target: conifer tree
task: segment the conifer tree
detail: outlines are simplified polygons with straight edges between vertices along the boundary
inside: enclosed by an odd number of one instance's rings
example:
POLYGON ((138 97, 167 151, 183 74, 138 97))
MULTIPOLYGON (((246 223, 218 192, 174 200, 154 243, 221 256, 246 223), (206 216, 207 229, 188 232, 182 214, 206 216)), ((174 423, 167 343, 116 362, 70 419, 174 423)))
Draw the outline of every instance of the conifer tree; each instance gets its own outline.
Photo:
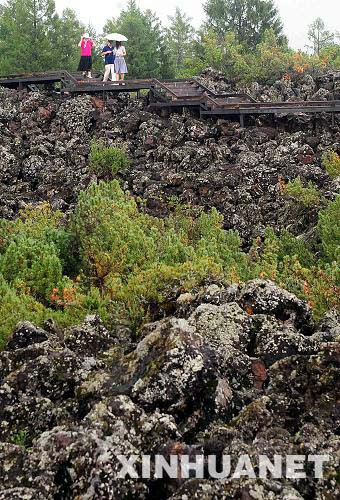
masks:
POLYGON ((334 34, 327 30, 326 30, 324 22, 321 18, 318 18, 309 26, 308 37, 312 45, 307 47, 312 49, 314 53, 319 56, 321 51, 326 47, 330 45, 334 42, 334 34))
POLYGON ((54 0, 7 0, 0 11, 0 44, 1 56, 0 69, 2 73, 8 73, 34 71, 44 71, 62 67, 71 68, 75 61, 75 56, 78 52, 77 45, 82 27, 72 10, 66 9, 60 18, 56 13, 54 0))
POLYGON ((192 49, 194 33, 194 29, 191 23, 191 19, 177 7, 174 16, 168 16, 171 23, 169 27, 166 31, 166 39, 174 64, 177 75, 183 68, 185 59, 192 55, 192 49))
POLYGON ((207 16, 207 23, 208 27, 213 28, 223 40, 227 32, 235 32, 237 42, 242 44, 249 48, 255 48, 261 41, 266 30, 272 29, 282 42, 287 41, 282 34, 282 24, 280 20, 278 11, 274 4, 273 0, 207 0, 204 6, 204 9, 207 16))

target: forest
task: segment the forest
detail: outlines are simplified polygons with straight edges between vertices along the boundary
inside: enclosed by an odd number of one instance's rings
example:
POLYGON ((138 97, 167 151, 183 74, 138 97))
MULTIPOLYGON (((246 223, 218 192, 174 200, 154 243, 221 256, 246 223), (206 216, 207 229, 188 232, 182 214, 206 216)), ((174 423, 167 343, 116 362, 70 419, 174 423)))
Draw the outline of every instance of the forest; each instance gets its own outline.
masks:
POLYGON ((328 30, 322 19, 318 18, 311 24, 307 33, 308 43, 304 50, 296 51, 291 49, 283 28, 279 13, 272 0, 207 0, 204 4, 205 19, 199 29, 195 30, 188 15, 178 7, 164 26, 153 11, 140 9, 136 0, 129 0, 126 6, 116 18, 109 17, 99 33, 92 25, 84 26, 72 9, 68 8, 58 15, 54 0, 7 0, 0 8, 0 75, 29 71, 44 71, 61 69, 76 70, 79 56, 77 45, 81 34, 86 30, 99 42, 94 59, 95 68, 99 70, 103 67, 100 48, 105 41, 105 32, 122 32, 128 37, 128 60, 131 78, 184 78, 199 74, 205 67, 213 67, 232 79, 243 82, 257 81, 270 83, 283 76, 289 77, 292 72, 302 72, 308 69, 338 68, 340 64, 339 33, 333 33, 328 30))

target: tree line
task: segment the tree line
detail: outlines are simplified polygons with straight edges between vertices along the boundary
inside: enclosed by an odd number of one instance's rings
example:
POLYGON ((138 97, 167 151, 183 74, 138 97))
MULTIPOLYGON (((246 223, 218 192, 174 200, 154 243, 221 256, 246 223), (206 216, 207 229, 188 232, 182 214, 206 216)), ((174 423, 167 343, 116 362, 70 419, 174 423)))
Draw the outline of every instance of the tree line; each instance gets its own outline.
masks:
MULTIPOLYGON (((79 57, 77 43, 80 34, 86 30, 96 39, 104 42, 104 34, 115 30, 128 36, 128 51, 130 76, 136 78, 154 77, 159 78, 188 77, 200 73, 205 67, 212 66, 232 78, 245 81, 254 79, 268 81, 291 71, 302 71, 311 65, 340 67, 340 55, 339 34, 333 34, 327 30, 322 20, 318 18, 309 28, 308 37, 313 55, 309 55, 305 52, 295 52, 289 48, 279 13, 272 0, 206 0, 204 4, 205 20, 199 30, 194 29, 189 16, 178 7, 169 19, 168 26, 164 26, 151 10, 141 10, 136 0, 130 0, 118 17, 107 19, 102 34, 96 32, 93 26, 84 26, 72 9, 67 8, 59 15, 56 11, 54 0, 7 0, 0 8, 0 73, 5 74, 32 71, 42 71, 62 69, 75 70, 79 57)), ((94 57, 94 67, 101 70, 103 64, 99 50, 94 57)))

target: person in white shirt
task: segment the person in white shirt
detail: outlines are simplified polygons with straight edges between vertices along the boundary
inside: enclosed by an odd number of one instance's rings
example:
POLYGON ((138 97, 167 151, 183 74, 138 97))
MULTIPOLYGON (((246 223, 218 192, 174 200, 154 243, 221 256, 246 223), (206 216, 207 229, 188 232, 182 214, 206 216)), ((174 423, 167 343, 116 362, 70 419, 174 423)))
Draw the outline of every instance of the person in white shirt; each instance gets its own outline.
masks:
POLYGON ((125 76, 128 72, 128 71, 125 59, 126 53, 125 47, 120 43, 122 42, 117 41, 116 43, 115 54, 115 67, 116 77, 117 81, 124 80, 125 76))

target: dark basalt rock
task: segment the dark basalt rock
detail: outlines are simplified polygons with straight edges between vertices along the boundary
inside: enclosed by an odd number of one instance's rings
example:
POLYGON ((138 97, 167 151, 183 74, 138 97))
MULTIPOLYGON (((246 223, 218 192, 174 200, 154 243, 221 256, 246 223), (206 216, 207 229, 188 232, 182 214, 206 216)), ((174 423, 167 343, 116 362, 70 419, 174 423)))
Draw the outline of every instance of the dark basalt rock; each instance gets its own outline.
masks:
MULTIPOLYGON (((137 338, 122 324, 109 331, 96 316, 89 316, 83 324, 63 331, 50 322, 41 329, 25 321, 17 326, 0 358, 0 500, 141 498, 202 499, 258 498, 283 499, 337 498, 340 494, 336 479, 340 452, 338 432, 340 417, 337 404, 339 361, 339 315, 331 311, 316 325, 308 304, 269 281, 255 280, 245 284, 228 286, 217 282, 181 295, 172 294, 171 309, 162 320, 155 310, 150 324, 144 326, 137 338), (142 454, 158 454, 185 453, 193 457, 199 453, 237 456, 244 452, 256 461, 258 454, 323 454, 331 456, 323 479, 315 480, 309 471, 306 480, 163 480, 116 480, 117 454, 136 455, 140 471, 142 454)), ((238 229, 246 247, 270 225, 279 230, 285 227, 296 234, 312 234, 319 210, 307 210, 286 201, 281 184, 300 176, 303 182, 313 181, 330 200, 340 187, 337 179, 332 180, 321 166, 322 153, 331 148, 340 153, 340 118, 320 115, 277 116, 275 126, 268 117, 251 118, 247 129, 229 120, 201 121, 188 112, 182 115, 160 116, 149 111, 147 99, 134 100, 124 96, 108 100, 105 110, 99 97, 80 96, 65 99, 46 93, 29 93, 0 89, 0 217, 13 218, 24 205, 45 200, 68 215, 72 212, 79 192, 98 179, 88 166, 90 140, 94 137, 126 148, 132 161, 128 171, 117 173, 123 187, 146 201, 146 211, 161 217, 169 212, 168 198, 209 208, 214 206, 223 214, 225 228, 238 229)), ((270 86, 255 84, 243 89, 259 101, 330 99, 340 92, 338 80, 332 74, 304 75, 289 81, 281 80, 270 86)), ((234 92, 236 84, 210 68, 201 76, 203 82, 219 92, 234 92)))
POLYGON ((38 344, 44 342, 49 339, 49 335, 42 329, 37 327, 31 323, 27 321, 20 323, 16 329, 13 333, 7 344, 7 350, 14 350, 27 347, 33 344, 38 344))
POLYGON ((317 326, 311 321, 309 307, 293 295, 266 281, 256 280, 242 286, 236 285, 226 288, 221 284, 214 284, 178 297, 174 315, 145 326, 134 349, 126 352, 124 334, 107 331, 97 317, 88 317, 83 325, 53 334, 53 324, 46 331, 25 323, 18 327, 9 342, 9 347, 0 356, 0 499, 24 498, 31 499, 80 498, 204 498, 208 499, 247 498, 336 498, 339 493, 335 480, 338 465, 339 441, 336 432, 340 419, 337 407, 337 379, 340 359, 338 317, 330 311, 317 326), (231 455, 234 461, 241 454, 248 454, 254 464, 259 454, 323 454, 331 456, 323 479, 315 480, 309 471, 305 480, 228 479, 224 481, 183 479, 163 480, 115 479, 119 468, 116 454, 137 455, 136 466, 141 468, 141 454, 161 454, 165 457, 172 453, 194 455, 200 454, 231 455), (21 338, 26 330, 28 338, 25 344, 21 338))
MULTIPOLYGON (((128 171, 118 173, 122 183, 131 193, 144 199, 149 213, 163 217, 168 211, 167 199, 175 196, 179 201, 201 205, 207 208, 214 206, 224 215, 224 227, 237 229, 248 247, 255 236, 263 236, 265 227, 270 225, 278 229, 287 228, 299 235, 314 226, 317 219, 317 210, 306 212, 298 207, 287 207, 287 200, 280 190, 281 183, 300 176, 303 181, 313 181, 329 198, 334 192, 332 180, 321 167, 321 153, 330 148, 340 151, 340 134, 339 115, 335 115, 334 126, 330 115, 319 115, 316 120, 310 115, 277 116, 275 128, 268 117, 250 119, 249 127, 242 129, 234 122, 225 120, 211 121, 200 121, 189 113, 162 117, 147 111, 148 101, 130 99, 126 96, 109 99, 105 109, 100 105, 100 99, 82 96, 65 99, 44 93, 29 93, 0 89, 0 217, 13 217, 27 203, 48 200, 53 207, 68 213, 73 209, 79 192, 97 178, 89 170, 88 159, 90 140, 94 137, 125 147, 133 161, 128 171)), ((333 79, 332 75, 320 75, 316 80, 307 74, 289 82, 283 80, 270 87, 255 84, 245 90, 261 101, 294 99, 298 93, 299 99, 332 98, 331 93, 327 86, 333 79)), ((220 92, 236 90, 235 85, 213 70, 203 73, 203 82, 220 92)))

